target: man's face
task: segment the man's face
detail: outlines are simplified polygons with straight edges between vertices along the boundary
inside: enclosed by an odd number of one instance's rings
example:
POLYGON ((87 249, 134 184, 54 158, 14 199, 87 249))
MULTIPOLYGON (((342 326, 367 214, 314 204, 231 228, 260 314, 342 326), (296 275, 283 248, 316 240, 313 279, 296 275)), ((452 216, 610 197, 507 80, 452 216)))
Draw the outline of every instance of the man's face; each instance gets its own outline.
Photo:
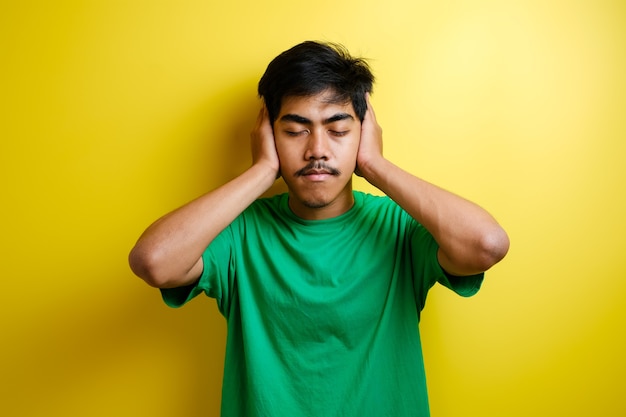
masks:
POLYGON ((290 194, 289 203, 292 210, 296 215, 306 219, 319 219, 335 217, 347 211, 353 204, 352 186, 351 179, 355 168, 360 139, 361 124, 353 109, 351 102, 337 103, 332 101, 333 95, 332 91, 326 91, 314 96, 306 97, 288 97, 283 100, 280 111, 274 123, 274 133, 282 177, 288 186, 290 194))

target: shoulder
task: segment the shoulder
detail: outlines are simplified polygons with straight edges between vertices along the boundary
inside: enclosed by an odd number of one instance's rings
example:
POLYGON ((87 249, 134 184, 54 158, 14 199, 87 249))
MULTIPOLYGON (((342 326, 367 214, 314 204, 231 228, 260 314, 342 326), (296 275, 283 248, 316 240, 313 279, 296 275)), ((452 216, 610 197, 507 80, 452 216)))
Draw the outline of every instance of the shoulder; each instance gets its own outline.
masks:
POLYGON ((353 191, 356 207, 361 206, 366 208, 370 208, 383 207, 395 205, 395 202, 385 195, 375 195, 367 193, 360 191, 353 191))
POLYGON ((404 211, 398 204, 386 195, 374 195, 358 191, 354 191, 355 205, 361 209, 364 213, 375 213, 382 214, 386 213, 391 214, 393 213, 400 214, 404 211))
POLYGON ((260 198, 256 200, 249 206, 229 225, 231 229, 241 231, 246 230, 252 227, 256 228, 263 227, 267 227, 286 217, 285 208, 288 204, 288 199, 286 194, 280 194, 273 196, 264 198, 260 198))
POLYGON ((251 215, 256 216, 271 213, 275 215, 279 215, 282 210, 283 206, 287 204, 287 194, 278 194, 273 196, 264 198, 260 198, 254 201, 242 214, 247 215, 251 215))

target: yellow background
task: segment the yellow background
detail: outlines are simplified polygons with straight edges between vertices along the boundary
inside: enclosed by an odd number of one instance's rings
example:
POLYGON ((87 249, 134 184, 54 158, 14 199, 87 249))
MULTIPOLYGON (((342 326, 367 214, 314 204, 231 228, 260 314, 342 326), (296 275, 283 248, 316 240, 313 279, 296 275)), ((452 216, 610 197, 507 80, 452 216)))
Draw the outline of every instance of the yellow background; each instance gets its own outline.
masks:
MULTIPOLYGON (((125 257, 137 237, 153 219, 233 177, 248 166, 248 136, 258 109, 256 82, 273 56, 306 38, 344 43, 354 54, 369 58, 378 80, 372 100, 384 131, 386 156, 413 173, 478 202, 494 214, 510 234, 512 245, 508 257, 488 273, 483 290, 473 299, 462 299, 438 288, 431 293, 422 324, 432 412, 434 417, 535 416, 624 416, 626 285, 625 251, 626 121, 626 7, 622 1, 415 1, 411 0, 294 2, 290 1, 46 1, 4 2, 0 16, 0 68, 1 292, 0 403, 5 416, 218 416, 225 327, 212 299, 202 298, 177 311, 162 305, 158 292, 131 275, 125 257)), ((373 191, 359 180, 356 188, 373 191)))

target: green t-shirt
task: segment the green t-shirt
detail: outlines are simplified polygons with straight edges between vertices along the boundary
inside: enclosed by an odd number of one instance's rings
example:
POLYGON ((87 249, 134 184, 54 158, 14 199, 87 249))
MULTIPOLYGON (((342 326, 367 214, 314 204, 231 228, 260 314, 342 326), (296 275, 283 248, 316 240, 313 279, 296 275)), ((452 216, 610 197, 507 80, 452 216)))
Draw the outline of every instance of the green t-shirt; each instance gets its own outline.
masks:
POLYGON ((354 192, 355 205, 347 212, 333 219, 309 221, 298 218, 288 208, 288 194, 257 200, 214 240, 203 255, 204 271, 195 285, 162 291, 165 302, 172 307, 179 307, 202 292, 216 299, 220 312, 226 317, 228 329, 222 398, 222 417, 286 416, 337 417, 429 416, 429 408, 418 323, 429 290, 437 281, 465 297, 476 293, 482 282, 483 274, 471 277, 448 277, 437 262, 437 244, 429 232, 389 198, 354 192))

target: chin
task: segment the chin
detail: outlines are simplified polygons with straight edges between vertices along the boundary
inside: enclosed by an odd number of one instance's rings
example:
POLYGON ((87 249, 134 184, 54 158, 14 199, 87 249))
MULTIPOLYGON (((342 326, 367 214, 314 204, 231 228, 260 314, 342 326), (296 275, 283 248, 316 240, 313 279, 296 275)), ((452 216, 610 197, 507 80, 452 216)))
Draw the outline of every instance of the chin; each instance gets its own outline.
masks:
POLYGON ((316 191, 297 192, 299 193, 292 192, 291 195, 297 202, 301 207, 309 209, 322 209, 327 207, 332 204, 334 200, 331 196, 321 190, 314 190, 316 191))
POLYGON ((329 202, 325 200, 303 200, 302 203, 304 206, 310 209, 320 209, 325 207, 329 205, 329 202))

